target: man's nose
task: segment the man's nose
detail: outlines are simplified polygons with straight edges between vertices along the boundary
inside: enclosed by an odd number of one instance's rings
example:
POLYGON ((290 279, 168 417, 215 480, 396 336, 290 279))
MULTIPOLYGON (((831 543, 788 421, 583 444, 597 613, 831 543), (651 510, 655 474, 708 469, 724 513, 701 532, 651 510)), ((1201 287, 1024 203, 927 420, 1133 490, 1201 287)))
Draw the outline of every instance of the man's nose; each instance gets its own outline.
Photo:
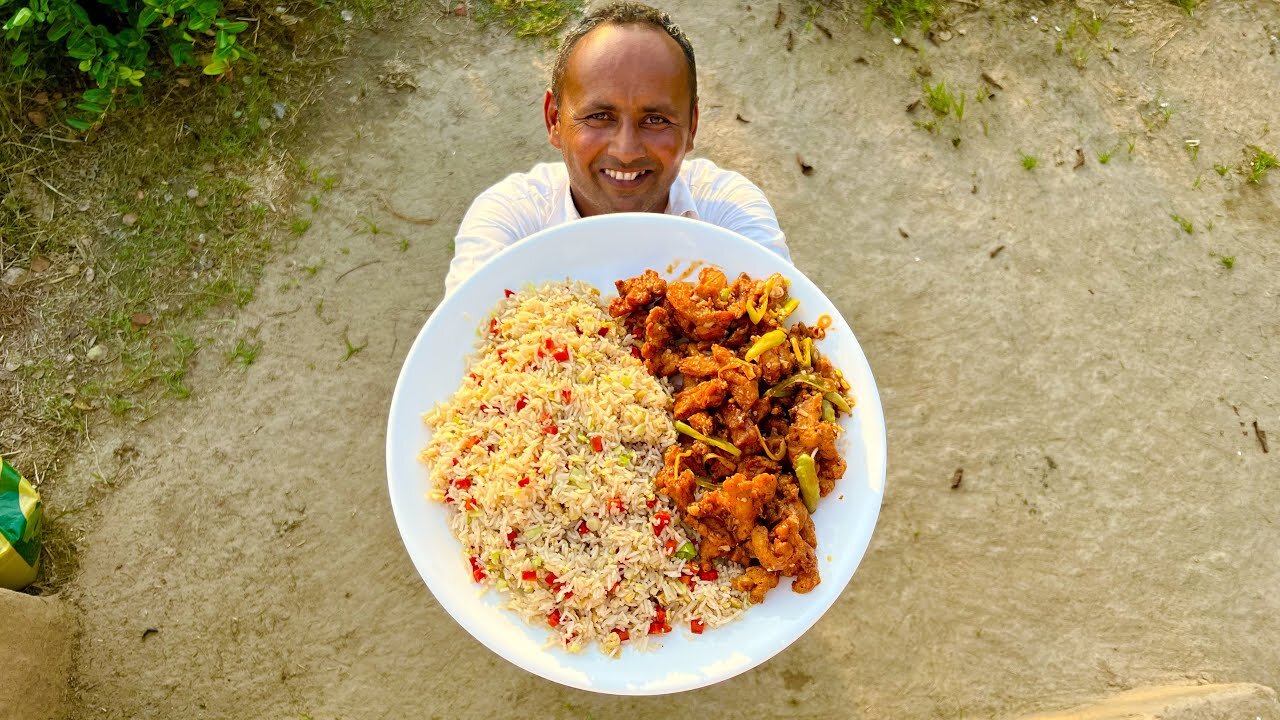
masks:
POLYGON ((643 158, 645 153, 638 125, 632 121, 627 120, 619 123, 617 132, 613 136, 610 148, 610 154, 621 163, 629 164, 643 158))

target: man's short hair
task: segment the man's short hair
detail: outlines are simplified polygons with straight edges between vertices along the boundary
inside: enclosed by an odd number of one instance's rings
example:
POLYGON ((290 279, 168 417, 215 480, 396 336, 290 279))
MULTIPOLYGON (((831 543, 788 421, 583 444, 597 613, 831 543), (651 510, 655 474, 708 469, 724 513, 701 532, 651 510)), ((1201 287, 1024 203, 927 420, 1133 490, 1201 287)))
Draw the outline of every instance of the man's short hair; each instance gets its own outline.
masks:
POLYGON ((665 32, 681 47, 687 61, 691 98, 691 110, 697 101, 697 81, 695 57, 691 43, 679 26, 675 24, 667 13, 639 2, 614 2, 589 13, 570 29, 566 36, 562 39, 552 71, 551 92, 558 105, 561 99, 561 88, 570 55, 578 42, 591 31, 603 25, 646 25, 665 32))

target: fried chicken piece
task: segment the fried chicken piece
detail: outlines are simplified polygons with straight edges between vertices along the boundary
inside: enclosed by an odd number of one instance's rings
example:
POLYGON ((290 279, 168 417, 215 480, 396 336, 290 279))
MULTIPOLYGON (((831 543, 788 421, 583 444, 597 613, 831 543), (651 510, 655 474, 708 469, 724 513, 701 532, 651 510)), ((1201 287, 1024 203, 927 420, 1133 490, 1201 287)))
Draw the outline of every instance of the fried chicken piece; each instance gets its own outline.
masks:
POLYGON ((807 453, 813 457, 820 468, 827 466, 825 470, 819 470, 820 480, 824 476, 831 480, 844 474, 844 463, 834 445, 841 429, 836 424, 821 421, 821 411, 822 396, 815 392, 808 395, 792 408, 792 422, 787 431, 787 448, 789 457, 793 463, 799 455, 807 453), (839 474, 833 474, 838 468, 839 474))
POLYGON ((802 535, 801 520, 794 514, 790 514, 771 530, 759 524, 753 529, 751 539, 751 551, 765 569, 796 578, 792 586, 793 592, 802 593, 810 591, 820 583, 815 549, 802 535))
POLYGON ((633 278, 615 281, 615 285, 618 291, 618 297, 611 301, 608 312, 614 317, 621 317, 627 315, 644 306, 664 298, 667 289, 666 282, 653 269, 648 269, 641 275, 633 278))
POLYGON ((679 369, 681 373, 690 378, 701 378, 715 376, 720 369, 721 364, 711 357, 703 355, 692 355, 682 359, 679 364, 679 369))
POLYGON ((720 301, 720 291, 728 286, 727 278, 722 271, 714 267, 706 266, 700 271, 698 276, 699 282, 693 291, 696 296, 708 301, 720 301))
POLYGON ((680 359, 679 353, 670 349, 673 340, 675 328, 670 324, 669 315, 664 307, 655 307, 649 313, 645 321, 644 330, 645 341, 640 350, 641 357, 645 362, 647 370, 652 374, 661 377, 671 376, 677 372, 680 359))
POLYGON ((744 454, 750 455, 761 451, 760 435, 753 418, 748 412, 741 409, 736 402, 731 400, 723 405, 720 415, 728 434, 729 441, 734 445, 744 454))
POLYGON ((736 459, 729 454, 700 442, 692 442, 685 447, 691 454, 687 460, 691 467, 700 467, 713 479, 723 479, 735 473, 737 468, 736 459))
POLYGON ((720 405, 725 399, 728 389, 728 385, 725 381, 718 378, 713 378, 681 390, 676 396, 673 412, 676 419, 683 420, 693 413, 720 405))
POLYGON ((666 299, 676 322, 685 333, 697 340, 705 340, 716 341, 724 338, 730 324, 741 315, 741 310, 717 310, 710 302, 702 300, 693 294, 693 285, 678 282, 670 285, 667 290, 666 299))
POLYGON ((657 377, 669 377, 678 373, 678 364, 681 359, 679 353, 668 349, 663 349, 658 354, 653 357, 645 359, 646 368, 649 373, 657 377))
MULTIPOLYGON (((749 455, 741 459, 738 464, 738 471, 750 478, 760 474, 765 473, 777 475, 781 470, 781 465, 762 455, 749 455)), ((782 484, 782 480, 779 476, 779 487, 781 490, 782 484)))
POLYGON ((764 352, 758 360, 763 380, 770 386, 775 384, 782 379, 791 375, 795 368, 795 358, 788 343, 783 344, 764 352))
POLYGON ((751 602, 757 604, 763 602, 767 592, 778 585, 779 579, 778 574, 767 570, 759 566, 749 566, 744 573, 732 581, 733 588, 742 592, 747 592, 751 602))
POLYGON ((704 435, 712 435, 714 430, 714 420, 705 412, 695 412, 687 418, 687 423, 695 430, 704 435))
POLYGON ((702 560, 708 560, 728 554, 730 549, 751 537, 760 511, 776 492, 776 477, 769 474, 760 474, 749 480, 739 472, 726 480, 720 489, 706 492, 687 508, 690 523, 703 537, 702 560))
POLYGON ((757 367, 740 359, 731 351, 721 345, 712 345, 712 359, 718 366, 717 376, 729 383, 730 392, 740 408, 751 408, 759 398, 759 388, 758 383, 759 371, 757 367))
POLYGON ((674 329, 671 324, 669 314, 664 307, 655 307, 649 312, 644 324, 644 336, 645 342, 642 348, 642 357, 648 358, 658 354, 658 351, 669 346, 672 342, 674 329))
POLYGON ((696 486, 694 474, 681 456, 686 450, 678 444, 669 447, 664 454, 664 465, 655 478, 655 486, 657 491, 671 498, 677 509, 683 513, 694 499, 696 491, 696 486))

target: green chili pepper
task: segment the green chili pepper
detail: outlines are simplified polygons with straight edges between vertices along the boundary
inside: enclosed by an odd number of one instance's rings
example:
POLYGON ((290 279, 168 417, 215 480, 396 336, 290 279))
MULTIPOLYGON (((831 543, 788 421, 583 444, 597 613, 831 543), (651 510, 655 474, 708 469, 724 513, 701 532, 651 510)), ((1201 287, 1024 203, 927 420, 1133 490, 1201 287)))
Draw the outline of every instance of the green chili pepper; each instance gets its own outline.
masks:
POLYGON ((695 557, 697 553, 696 549, 691 542, 686 542, 676 551, 674 557, 687 560, 695 557))
POLYGON ((815 463, 812 457, 806 453, 796 457, 794 465, 804 504, 811 514, 816 511, 820 492, 815 463))
POLYGON ((783 380, 765 392, 765 397, 777 397, 788 393, 794 390, 792 386, 798 383, 808 385, 824 393, 833 392, 834 388, 826 379, 816 374, 801 371, 783 380))
POLYGON ((824 399, 830 403, 842 412, 849 414, 852 412, 852 408, 845 398, 838 392, 832 391, 824 394, 824 399))
POLYGON ((823 422, 834 422, 836 418, 834 407, 832 403, 824 397, 822 401, 822 409, 821 418, 823 422))
POLYGON ((787 338, 786 331, 778 329, 764 334, 753 344, 744 357, 745 360, 749 362, 754 360, 767 351, 783 344, 787 338))
POLYGON ((797 309, 800 303, 798 299, 794 298, 790 298, 783 306, 780 310, 777 318, 779 322, 786 319, 789 315, 797 309))
POLYGON ((710 480, 699 476, 695 476, 695 482, 698 486, 708 490, 718 490, 719 486, 710 480))
POLYGON ((697 431, 687 424, 678 420, 673 423, 676 430, 695 439, 728 452, 736 457, 740 456, 741 452, 738 448, 727 441, 715 438, 709 437, 697 431))

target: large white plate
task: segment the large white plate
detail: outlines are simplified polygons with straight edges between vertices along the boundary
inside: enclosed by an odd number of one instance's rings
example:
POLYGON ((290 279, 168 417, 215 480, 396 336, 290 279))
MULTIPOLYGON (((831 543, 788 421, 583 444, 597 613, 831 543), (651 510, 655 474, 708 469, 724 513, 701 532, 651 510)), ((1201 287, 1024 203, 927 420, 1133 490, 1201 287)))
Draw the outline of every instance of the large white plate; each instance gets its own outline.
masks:
POLYGON ((848 325, 821 291, 792 265, 744 237, 701 221, 656 214, 612 214, 577 221, 542 231, 503 251, 444 300, 428 319, 405 359, 391 404, 386 447, 388 482, 393 511, 403 540, 415 566, 439 602, 472 636, 508 661, 545 678, 580 689, 623 695, 653 695, 699 688, 734 676, 762 663, 803 635, 840 596, 867 548, 881 506, 886 470, 885 430, 881 405, 869 364, 848 325), (682 627, 663 637, 661 649, 644 653, 625 646, 621 658, 611 659, 591 647, 576 655, 545 647, 549 632, 530 625, 503 607, 504 593, 481 593, 447 524, 445 506, 425 499, 429 483, 426 468, 415 459, 430 437, 420 414, 450 397, 461 384, 465 357, 472 352, 477 328, 507 288, 568 278, 591 282, 607 297, 615 293, 613 282, 652 268, 669 277, 669 266, 678 273, 695 260, 718 265, 731 279, 743 271, 759 278, 778 271, 793 281, 789 292, 801 302, 793 319, 812 323, 824 312, 833 318, 832 330, 818 347, 844 371, 856 400, 854 415, 845 419, 841 444, 849 469, 815 514, 822 584, 805 596, 792 593, 786 580, 739 620, 696 637, 682 627))

